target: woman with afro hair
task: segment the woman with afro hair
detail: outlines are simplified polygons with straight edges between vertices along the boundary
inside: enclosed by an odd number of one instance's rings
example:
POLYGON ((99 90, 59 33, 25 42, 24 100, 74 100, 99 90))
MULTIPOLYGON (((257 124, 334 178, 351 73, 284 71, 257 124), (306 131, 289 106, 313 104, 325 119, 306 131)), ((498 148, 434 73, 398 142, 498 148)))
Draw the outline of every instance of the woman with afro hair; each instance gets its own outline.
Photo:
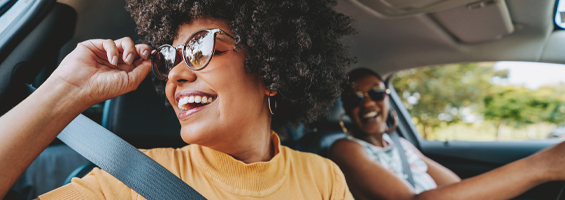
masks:
MULTIPOLYGON (((142 151, 179 177, 208 199, 353 199, 342 173, 333 162, 313 154, 299 152, 280 145, 280 141, 273 128, 291 122, 310 122, 327 113, 340 91, 340 84, 346 79, 345 70, 353 60, 343 44, 339 42, 341 37, 354 32, 351 19, 333 10, 334 0, 289 0, 279 1, 255 0, 128 0, 127 7, 135 21, 143 44, 136 44, 128 37, 117 40, 89 40, 81 43, 61 63, 49 79, 30 96, 0 119, 0 127, 7 127, 0 137, 0 177, 4 177, 0 187, 0 196, 5 195, 9 187, 34 159, 73 118, 92 105, 136 89, 140 82, 152 71, 158 87, 162 87, 167 100, 174 109, 181 125, 181 137, 188 145, 179 149, 162 148, 142 151)), ((52 199, 144 199, 140 195, 103 170, 96 168, 85 177, 40 196, 41 200, 52 199)))

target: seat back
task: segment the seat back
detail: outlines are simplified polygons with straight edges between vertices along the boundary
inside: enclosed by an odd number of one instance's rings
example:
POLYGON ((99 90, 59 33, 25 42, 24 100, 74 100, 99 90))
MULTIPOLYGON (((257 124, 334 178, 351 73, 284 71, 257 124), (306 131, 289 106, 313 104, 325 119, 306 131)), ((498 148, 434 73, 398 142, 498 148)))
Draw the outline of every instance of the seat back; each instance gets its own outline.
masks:
POLYGON ((139 85, 138 89, 105 102, 102 120, 102 125, 137 148, 180 147, 187 145, 180 137, 180 124, 172 107, 165 105, 166 99, 158 95, 151 81, 149 76, 139 85))
MULTIPOLYGON (((301 138, 296 147, 297 150, 315 153, 325 157, 329 158, 330 154, 330 149, 332 144, 339 139, 346 137, 346 134, 342 130, 339 124, 339 119, 342 114, 344 114, 344 110, 343 110, 341 101, 338 97, 335 103, 331 109, 326 119, 316 122, 310 125, 310 129, 314 130, 313 132, 305 134, 305 136, 301 138)), ((343 121, 346 125, 350 125, 350 119, 345 115, 343 115, 343 121)))

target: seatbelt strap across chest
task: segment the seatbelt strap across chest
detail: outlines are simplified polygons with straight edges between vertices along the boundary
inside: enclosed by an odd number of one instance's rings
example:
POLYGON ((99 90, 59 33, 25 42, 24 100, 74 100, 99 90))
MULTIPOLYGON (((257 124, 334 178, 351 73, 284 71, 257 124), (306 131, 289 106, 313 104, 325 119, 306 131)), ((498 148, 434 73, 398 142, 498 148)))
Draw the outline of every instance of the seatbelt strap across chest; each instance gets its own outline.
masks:
POLYGON ((195 190, 175 175, 133 146, 98 124, 81 114, 70 123, 57 137, 59 139, 80 154, 119 180, 144 197, 149 200, 194 199, 203 200, 205 198, 195 190))
POLYGON ((410 169, 410 166, 407 159, 406 154, 402 145, 400 141, 400 137, 396 131, 391 134, 389 134, 389 135, 398 151, 399 156, 402 164, 403 174, 405 179, 413 186, 415 186, 414 180, 413 179, 413 175, 410 169))
MULTIPOLYGON (((164 167, 146 155, 130 144, 113 133, 80 113, 64 130, 56 137, 78 153, 113 176, 148 200, 207 200, 203 196, 186 183, 164 167)), ((30 93, 34 91, 34 87, 27 85, 30 93)))
POLYGON ((119 180, 144 197, 149 200, 164 200, 179 199, 204 200, 205 198, 195 190, 175 175, 133 146, 98 124, 81 114, 70 123, 57 137, 74 150, 119 180))

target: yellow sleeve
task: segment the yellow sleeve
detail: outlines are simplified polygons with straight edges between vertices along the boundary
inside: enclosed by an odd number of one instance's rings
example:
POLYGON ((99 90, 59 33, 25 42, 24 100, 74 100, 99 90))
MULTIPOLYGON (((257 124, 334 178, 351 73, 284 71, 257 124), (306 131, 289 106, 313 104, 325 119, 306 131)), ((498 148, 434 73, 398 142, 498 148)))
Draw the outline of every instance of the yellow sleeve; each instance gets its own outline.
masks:
POLYGON ((54 199, 52 200, 59 199, 80 200, 84 199, 79 193, 71 184, 67 184, 49 192, 39 196, 39 200, 47 200, 54 199))
POLYGON ((73 178, 71 183, 39 196, 40 200, 59 199, 116 199, 125 200, 132 199, 132 190, 110 174, 98 168, 94 168, 91 172, 81 179, 77 178, 73 178))
POLYGON ((354 200, 354 199, 349 189, 344 176, 342 172, 338 166, 334 163, 330 161, 331 163, 333 173, 333 177, 334 185, 331 197, 331 199, 340 200, 346 199, 347 200, 354 200))

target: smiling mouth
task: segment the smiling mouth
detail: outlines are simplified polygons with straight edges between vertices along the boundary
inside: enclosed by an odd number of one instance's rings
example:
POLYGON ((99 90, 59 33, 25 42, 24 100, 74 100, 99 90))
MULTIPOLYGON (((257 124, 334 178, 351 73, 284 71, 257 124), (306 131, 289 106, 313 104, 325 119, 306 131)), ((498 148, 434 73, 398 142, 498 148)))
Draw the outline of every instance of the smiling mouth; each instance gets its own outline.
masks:
POLYGON ((367 113, 362 116, 362 119, 367 120, 376 118, 379 114, 379 112, 375 111, 371 111, 367 113))
POLYGON ((187 95, 179 98, 178 103, 178 107, 181 111, 182 112, 188 111, 192 109, 200 107, 205 106, 211 103, 215 100, 215 97, 203 95, 187 95))

